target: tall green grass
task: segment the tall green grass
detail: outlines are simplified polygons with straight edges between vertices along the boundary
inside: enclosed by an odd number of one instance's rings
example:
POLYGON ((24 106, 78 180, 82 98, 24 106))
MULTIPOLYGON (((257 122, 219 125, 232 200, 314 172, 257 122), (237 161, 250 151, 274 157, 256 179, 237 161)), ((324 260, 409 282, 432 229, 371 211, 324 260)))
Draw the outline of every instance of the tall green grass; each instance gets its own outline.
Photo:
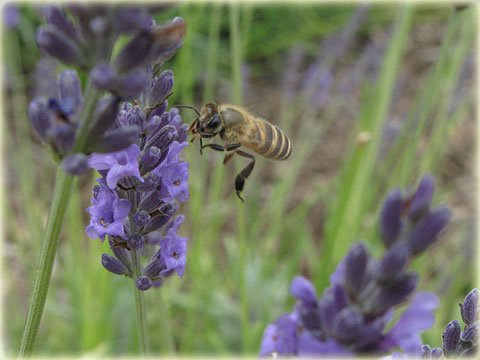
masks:
MULTIPOLYGON (((451 113, 450 106, 464 61, 473 46, 475 19, 471 10, 459 12, 442 7, 427 15, 412 5, 391 4, 371 7, 369 18, 357 33, 357 43, 372 32, 393 25, 376 84, 366 83, 354 125, 345 136, 347 145, 333 175, 313 171, 322 143, 328 141, 328 130, 342 119, 347 99, 334 96, 320 113, 302 92, 291 102, 281 102, 276 118, 270 119, 290 135, 294 148, 292 157, 284 162, 272 163, 257 156, 256 168, 245 186, 243 205, 236 197, 233 186, 234 176, 246 163, 244 158, 223 167, 222 154, 206 151, 200 156, 197 141, 187 147, 184 157, 190 164, 189 199, 179 210, 187 216, 180 234, 189 237, 186 272, 183 280, 172 278, 159 289, 146 292, 148 330, 151 353, 175 352, 182 354, 257 354, 264 327, 293 306, 293 299, 288 294, 289 283, 294 276, 303 274, 315 281, 319 292, 328 285, 328 277, 353 241, 361 238, 368 242, 372 252, 379 254, 382 246, 377 234, 376 218, 386 190, 394 186, 413 186, 424 171, 431 171, 439 181, 436 201, 451 202, 458 192, 455 186, 443 183, 440 176, 452 134, 468 119, 473 100, 469 96, 451 113), (444 25, 441 49, 428 69, 429 74, 410 109, 401 132, 386 154, 381 154, 384 125, 389 117, 397 75, 406 61, 405 50, 419 24, 444 25), (369 133, 370 142, 357 142, 360 133, 369 133), (309 192, 301 191, 306 178, 309 192), (312 219, 320 210, 323 215, 312 219)), ((184 3, 159 16, 159 21, 177 15, 185 17, 187 28, 183 49, 164 67, 174 69, 176 81, 170 104, 203 104, 214 100, 242 104, 244 83, 241 70, 244 63, 252 64, 253 77, 276 83, 284 71, 285 53, 293 44, 303 43, 308 59, 318 53, 320 38, 341 29, 354 9, 352 5, 311 5, 296 8, 285 6, 255 6, 184 3)), ((38 354, 134 355, 138 353, 133 296, 129 280, 107 273, 100 264, 101 253, 109 252, 108 244, 88 239, 84 233, 93 177, 78 180, 69 208, 36 349, 38 354)), ((21 44, 33 44, 33 33, 23 29, 4 36, 5 62, 14 85, 7 95, 5 113, 8 135, 4 139, 4 158, 7 166, 8 202, 5 206, 6 239, 4 268, 7 352, 16 353, 24 321, 34 262, 38 251, 53 184, 53 164, 30 128, 25 108, 31 94, 31 66, 39 56, 38 52, 22 50, 21 44)), ((441 244, 412 264, 421 275, 420 289, 438 292, 441 300, 434 329, 426 333, 425 341, 438 347, 445 324, 459 315, 457 304, 473 286, 472 263, 460 249, 465 249, 470 234, 465 219, 454 220, 441 244)), ((32 27, 39 19, 26 7, 27 16, 24 21, 32 27)), ((193 111, 181 110, 185 122, 194 119, 193 111)), ((259 104, 267 104, 275 97, 265 93, 259 104)))

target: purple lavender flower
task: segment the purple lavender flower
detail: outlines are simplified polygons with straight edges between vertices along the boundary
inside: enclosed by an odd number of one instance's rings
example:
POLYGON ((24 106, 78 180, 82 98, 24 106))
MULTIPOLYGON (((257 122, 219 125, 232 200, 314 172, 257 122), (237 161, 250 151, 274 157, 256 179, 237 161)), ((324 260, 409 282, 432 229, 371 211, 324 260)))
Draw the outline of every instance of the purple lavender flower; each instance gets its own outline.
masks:
POLYGON ((100 187, 96 191, 92 200, 92 205, 86 210, 91 216, 91 220, 89 225, 86 229, 86 232, 89 237, 94 239, 99 238, 103 241, 105 239, 105 235, 116 235, 125 238, 125 235, 123 221, 128 215, 130 211, 131 205, 128 200, 119 199, 106 185, 102 178, 96 179, 100 183, 100 187))
POLYGON ((141 182, 144 181, 140 174, 139 169, 138 158, 140 154, 140 150, 137 144, 132 144, 126 149, 114 153, 104 154, 92 154, 89 159, 89 166, 97 170, 107 170, 106 182, 109 188, 113 190, 115 189, 119 180, 125 177, 132 176, 136 178, 141 182))
POLYGON ((298 325, 294 318, 289 314, 285 314, 272 324, 268 325, 265 330, 260 349, 260 356, 274 355, 272 356, 281 355, 293 355, 297 353, 298 345, 298 325))
MULTIPOLYGON (((83 106, 82 89, 76 71, 72 69, 65 70, 60 74, 59 97, 55 91, 52 97, 50 91, 41 91, 50 98, 36 97, 29 106, 29 115, 33 125, 42 139, 51 148, 56 160, 61 161, 63 168, 74 175, 81 175, 85 169, 82 155, 89 155, 93 153, 111 153, 126 149, 137 140, 142 128, 118 126, 115 123, 121 102, 132 98, 146 96, 141 94, 149 84, 154 95, 160 95, 164 89, 169 92, 173 83, 173 73, 167 71, 152 79, 152 67, 159 68, 161 62, 172 56, 180 46, 184 31, 184 21, 179 17, 164 25, 156 25, 146 8, 141 6, 120 7, 101 4, 90 6, 69 3, 68 8, 73 16, 69 16, 62 7, 50 4, 44 7, 44 13, 47 24, 38 28, 36 35, 36 42, 42 52, 65 64, 77 67, 90 76, 90 82, 103 91, 107 91, 111 94, 85 108, 83 106), (131 35, 131 40, 120 51, 110 67, 111 50, 121 34, 131 35)), ((112 190, 115 186, 114 182, 125 175, 135 176, 141 182, 140 169, 135 170, 129 166, 121 168, 109 166, 110 175, 107 181, 112 190)), ((143 106, 148 112, 156 111, 159 116, 165 111, 167 94, 147 107, 143 106), (165 106, 162 111, 157 105, 165 106)), ((178 121, 171 128, 183 127, 178 121)), ((125 160, 130 164, 128 155, 127 159, 118 159, 118 164, 125 160)), ((133 155, 131 148, 127 154, 133 155)))
MULTIPOLYGON (((410 197, 404 197, 400 190, 395 190, 388 195, 380 215, 380 225, 382 238, 387 248, 383 256, 379 259, 372 258, 366 245, 361 242, 353 244, 330 278, 330 285, 318 299, 313 285, 304 278, 298 277, 293 280, 290 290, 298 301, 292 314, 284 316, 265 330, 260 355, 297 355, 306 356, 372 354, 386 354, 395 349, 400 349, 407 354, 418 354, 422 346, 420 333, 432 326, 434 321, 433 312, 438 305, 438 297, 429 293, 418 293, 413 296, 419 275, 407 269, 408 259, 425 251, 438 237, 439 232, 445 227, 450 212, 441 207, 430 207, 434 186, 431 176, 424 176, 416 190, 410 197), (395 306, 399 305, 412 297, 410 305, 395 323, 391 323, 395 306), (442 214, 441 221, 435 218, 438 213, 442 214), (387 324, 391 324, 389 332, 385 332, 387 324)), ((474 293, 462 308, 471 309, 475 303, 474 293)), ((463 338, 467 339, 475 338, 475 330, 464 331, 463 338)), ((452 343, 458 342, 461 337, 460 332, 451 335, 452 343)), ((472 309, 464 312, 472 313, 472 309)))
MULTIPOLYGON (((119 231, 115 233, 107 233, 114 255, 127 269, 131 269, 133 251, 140 251, 150 259, 135 279, 137 289, 145 291, 175 273, 182 279, 185 269, 188 238, 178 236, 178 229, 184 218, 183 214, 171 220, 178 208, 178 201, 186 201, 188 197, 188 163, 180 159, 181 152, 188 144, 185 140, 185 126, 176 108, 167 112, 168 98, 173 86, 173 72, 165 71, 150 79, 135 100, 135 105, 129 102, 121 104, 115 117, 109 116, 107 120, 113 127, 103 137, 105 144, 105 137, 112 136, 111 140, 107 141, 109 147, 116 146, 112 134, 130 134, 133 144, 119 151, 108 153, 94 153, 89 156, 89 165, 99 171, 102 176, 99 180, 100 186, 95 187, 93 203, 93 209, 88 211, 92 216, 91 224, 87 229, 87 235, 98 236, 101 229, 94 228, 100 216, 112 211, 113 201, 100 206, 97 199, 106 191, 130 205, 129 211, 122 224, 118 223, 119 231), (151 241, 152 237, 158 240, 151 241)), ((96 67, 97 86, 107 82, 110 76, 107 68, 96 67)), ((133 277, 131 270, 124 275, 133 277)), ((153 75, 153 71, 147 69, 146 73, 153 75)))

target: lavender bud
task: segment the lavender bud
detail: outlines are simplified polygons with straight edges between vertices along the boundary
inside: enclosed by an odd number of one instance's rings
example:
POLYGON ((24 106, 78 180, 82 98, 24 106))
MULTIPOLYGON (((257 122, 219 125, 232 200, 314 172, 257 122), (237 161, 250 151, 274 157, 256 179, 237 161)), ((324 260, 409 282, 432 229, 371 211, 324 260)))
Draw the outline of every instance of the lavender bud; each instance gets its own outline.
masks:
POLYGON ((142 165, 146 168, 145 171, 146 172, 152 169, 153 169, 154 165, 157 164, 161 156, 161 150, 154 146, 153 146, 148 149, 148 150, 142 157, 140 161, 142 165))
POLYGON ((424 217, 410 233, 407 242, 411 255, 416 256, 426 250, 426 248, 436 241, 439 234, 446 225, 451 216, 451 213, 449 209, 445 207, 441 207, 433 210, 428 216, 424 217))
POLYGON ((84 62, 84 58, 81 50, 76 43, 71 40, 64 34, 51 25, 47 25, 39 28, 36 35, 36 40, 37 44, 42 51, 44 51, 53 57, 69 65, 82 65, 84 62))
POLYGON ((348 302, 348 298, 343 287, 339 285, 336 285, 332 288, 327 288, 324 293, 319 304, 319 310, 322 322, 326 327, 328 329, 333 329, 335 316, 342 309, 347 306, 348 302))
POLYGON ((432 349, 432 359, 440 359, 442 357, 443 353, 442 349, 437 347, 436 347, 432 349))
POLYGON ((29 103, 28 108, 28 114, 32 125, 41 138, 45 141, 46 139, 47 133, 53 123, 49 112, 47 109, 47 105, 44 99, 35 98, 29 103))
POLYGON ((142 248, 145 243, 145 241, 144 236, 138 233, 136 233, 132 235, 127 242, 127 246, 131 249, 134 250, 138 250, 142 248))
MULTIPOLYGON (((165 101, 164 102, 154 108, 151 113, 151 117, 156 116, 161 116, 163 121, 163 115, 167 114, 169 113, 165 113, 166 108, 168 103, 169 102, 165 101)), ((167 117, 165 124, 166 124, 170 121, 168 119, 167 117)))
POLYGON ((294 278, 290 287, 290 291, 293 296, 307 304, 312 305, 317 305, 317 295, 315 289, 310 281, 304 278, 299 276, 294 278))
POLYGON ((166 156, 167 151, 166 150, 177 137, 177 132, 175 126, 167 125, 163 127, 159 131, 148 140, 147 141, 147 145, 144 147, 154 146, 158 147, 166 156))
POLYGON ((435 179, 430 175, 428 174, 423 176, 421 180, 415 193, 412 195, 410 205, 408 209, 408 213, 409 217, 413 220, 417 220, 427 213, 432 199, 435 187, 435 179))
POLYGON ((134 225, 141 228, 142 227, 146 226, 150 221, 150 215, 145 211, 141 211, 136 213, 133 215, 133 221, 134 225))
POLYGON ((139 277, 138 277, 136 281, 136 287, 140 290, 145 291, 151 288, 152 284, 151 280, 147 277, 143 275, 139 277))
POLYGON ((67 172, 73 175, 81 175, 88 171, 89 168, 88 163, 88 157, 83 154, 77 153, 69 155, 62 160, 62 168, 67 172))
POLYGON ((402 243, 397 243, 392 246, 388 249, 383 257, 380 262, 379 267, 378 274, 381 279, 388 279, 388 278, 396 275, 402 271, 405 265, 408 258, 408 249, 406 245, 402 243))
POLYGON ((92 69, 90 74, 93 84, 101 90, 105 91, 109 91, 114 88, 117 76, 115 72, 109 65, 105 64, 98 64, 92 69))
POLYGON ((149 75, 146 71, 142 69, 131 71, 128 75, 124 76, 119 80, 115 89, 115 93, 120 96, 124 98, 129 98, 133 97, 137 95, 143 91, 147 84, 149 79, 149 75))
POLYGON ((465 331, 463 331, 460 335, 460 339, 464 342, 468 342, 475 346, 477 345, 478 340, 479 322, 475 322, 466 326, 465 331))
POLYGON ((151 138, 155 133, 163 127, 162 120, 160 116, 156 116, 151 117, 147 124, 146 123, 145 131, 147 134, 147 140, 151 138))
POLYGON ((428 345, 422 345, 421 349, 421 353, 420 354, 422 359, 431 359, 431 347, 428 345))
POLYGON ((173 87, 174 79, 173 72, 169 70, 165 70, 156 78, 152 80, 151 88, 149 94, 147 104, 150 106, 158 104, 164 101, 166 96, 169 94, 173 87))
POLYGON ((443 348, 443 352, 446 357, 455 356, 458 349, 459 342, 461 330, 460 324, 456 319, 448 324, 443 334, 443 342, 442 346, 443 348))
POLYGON ((117 56, 115 60, 114 65, 118 73, 127 73, 138 67, 139 67, 147 63, 150 59, 149 54, 152 48, 153 42, 152 35, 148 33, 142 32, 129 41, 123 48, 117 56))
POLYGON ((58 125, 50 129, 47 134, 47 137, 53 148, 56 152, 63 155, 69 153, 73 147, 75 141, 76 127, 70 124, 61 124, 63 125, 58 125))
POLYGON ((411 272, 405 272, 403 274, 383 285, 380 292, 375 300, 375 308, 371 310, 377 313, 381 313, 391 307, 396 305, 404 301, 412 292, 415 288, 418 281, 418 274, 411 272))
POLYGON ((168 222, 175 211, 175 207, 174 204, 170 203, 164 203, 157 211, 158 213, 153 216, 153 214, 150 222, 146 227, 144 231, 147 233, 154 231, 160 228, 166 224, 168 222))
POLYGON ((127 110, 122 110, 119 114, 117 120, 118 124, 122 127, 130 126, 135 125, 142 128, 145 121, 145 114, 140 107, 136 105, 127 110))
POLYGON ((117 259, 121 261, 124 266, 131 272, 132 267, 131 263, 127 250, 121 247, 115 245, 111 238, 109 236, 109 241, 110 247, 113 253, 117 259))
POLYGON ((365 273, 367 265, 368 259, 368 255, 366 247, 363 243, 357 243, 352 245, 348 253, 345 258, 345 284, 346 288, 349 293, 354 295, 359 293, 364 283, 365 277, 365 273))
POLYGON ((475 288, 465 297, 464 304, 459 304, 460 306, 462 319, 464 323, 468 325, 473 323, 478 320, 479 305, 478 307, 480 294, 479 290, 475 288))
POLYGON ((92 125, 89 131, 89 141, 86 147, 94 146, 98 141, 104 134, 114 123, 118 113, 120 99, 112 96, 108 96, 108 97, 101 99, 98 103, 93 115, 92 125))
POLYGON ((47 23, 53 25, 58 29, 62 31, 68 36, 75 40, 76 36, 76 31, 72 23, 65 14, 58 6, 52 5, 46 5, 44 9, 44 13, 47 23))
POLYGON ((400 189, 397 189, 390 191, 386 198, 380 214, 380 233, 383 241, 387 248, 395 242, 398 237, 400 233, 402 228, 401 215, 403 207, 403 198, 402 193, 400 189))
POLYGON ((59 80, 59 87, 60 97, 62 102, 72 102, 73 109, 77 109, 81 105, 83 101, 82 95, 82 91, 79 78, 75 70, 65 70, 61 72, 59 80))
POLYGON ((333 327, 334 331, 332 335, 334 336, 337 341, 347 343, 354 341, 360 334, 362 330, 364 319, 363 315, 357 307, 351 306, 352 307, 347 307, 340 311, 335 318, 333 327))
POLYGON ((153 20, 149 13, 144 9, 140 7, 123 7, 118 10, 113 19, 112 23, 114 26, 114 31, 117 33, 121 33, 131 35, 143 31, 150 31, 152 24, 153 20))
POLYGON ((137 126, 130 126, 128 127, 119 128, 108 131, 94 144, 88 146, 86 150, 91 153, 107 153, 119 151, 126 148, 132 144, 135 143, 139 136, 140 131, 137 126))
POLYGON ((136 189, 140 192, 148 192, 153 191, 157 189, 158 185, 160 185, 160 179, 161 178, 156 175, 151 175, 145 178, 144 177, 144 182, 139 184, 136 189))
POLYGON ((152 259, 152 261, 147 265, 143 271, 143 274, 148 277, 151 278, 155 277, 165 268, 158 259, 152 259))
POLYGON ((180 47, 182 38, 183 38, 185 31, 185 23, 183 18, 179 17, 175 17, 173 20, 165 25, 154 27, 152 30, 153 39, 154 43, 151 52, 152 59, 157 60, 153 62, 165 61, 180 47))
POLYGON ((128 269, 118 260, 112 256, 107 254, 102 254, 101 262, 105 269, 115 274, 122 275, 128 273, 128 269))

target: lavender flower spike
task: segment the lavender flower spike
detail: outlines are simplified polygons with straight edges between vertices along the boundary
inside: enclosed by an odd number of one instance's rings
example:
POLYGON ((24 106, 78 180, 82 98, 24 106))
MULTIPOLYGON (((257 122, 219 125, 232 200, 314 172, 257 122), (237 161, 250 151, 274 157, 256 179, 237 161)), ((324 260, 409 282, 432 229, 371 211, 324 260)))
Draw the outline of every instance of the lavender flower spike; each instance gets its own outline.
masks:
MULTIPOLYGON (((418 355, 422 348, 420 333, 434 325, 433 311, 438 305, 438 297, 429 293, 414 293, 418 280, 418 274, 408 270, 409 259, 426 250, 437 238, 440 231, 445 227, 450 213, 448 209, 441 207, 431 207, 433 180, 427 176, 422 179, 418 188, 411 197, 405 196, 401 190, 397 189, 389 193, 380 214, 380 232, 387 250, 379 260, 371 257, 365 244, 361 242, 353 244, 330 278, 330 285, 318 299, 312 284, 302 277, 296 277, 291 284, 291 292, 298 300, 292 313, 283 316, 265 329, 260 355, 315 356, 336 355, 340 356, 373 354, 385 355, 397 348, 409 355, 418 355), (413 297, 404 314, 386 331, 387 326, 392 320, 395 307, 413 297), (412 201, 417 204, 414 219, 408 211, 412 201)), ((465 343, 477 341, 478 327, 476 323, 461 334, 457 331, 449 331, 447 345, 450 353, 457 351, 459 338, 465 343)), ((462 307, 466 317, 470 319, 477 308, 478 292, 472 292, 462 307)), ((423 346, 423 353, 433 357, 433 349, 423 346)), ((397 357, 406 357, 399 352, 397 357)), ((435 358, 439 354, 435 348, 435 358)))

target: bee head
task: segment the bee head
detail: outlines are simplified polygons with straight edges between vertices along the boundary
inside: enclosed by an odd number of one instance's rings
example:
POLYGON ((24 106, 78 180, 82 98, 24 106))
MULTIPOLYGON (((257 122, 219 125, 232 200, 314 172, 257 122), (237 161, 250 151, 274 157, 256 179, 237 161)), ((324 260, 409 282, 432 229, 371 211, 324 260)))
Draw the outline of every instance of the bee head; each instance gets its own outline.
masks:
POLYGON ((219 133, 223 127, 222 120, 218 111, 217 105, 213 103, 207 103, 201 110, 200 115, 198 119, 198 128, 199 132, 215 135, 219 133))

